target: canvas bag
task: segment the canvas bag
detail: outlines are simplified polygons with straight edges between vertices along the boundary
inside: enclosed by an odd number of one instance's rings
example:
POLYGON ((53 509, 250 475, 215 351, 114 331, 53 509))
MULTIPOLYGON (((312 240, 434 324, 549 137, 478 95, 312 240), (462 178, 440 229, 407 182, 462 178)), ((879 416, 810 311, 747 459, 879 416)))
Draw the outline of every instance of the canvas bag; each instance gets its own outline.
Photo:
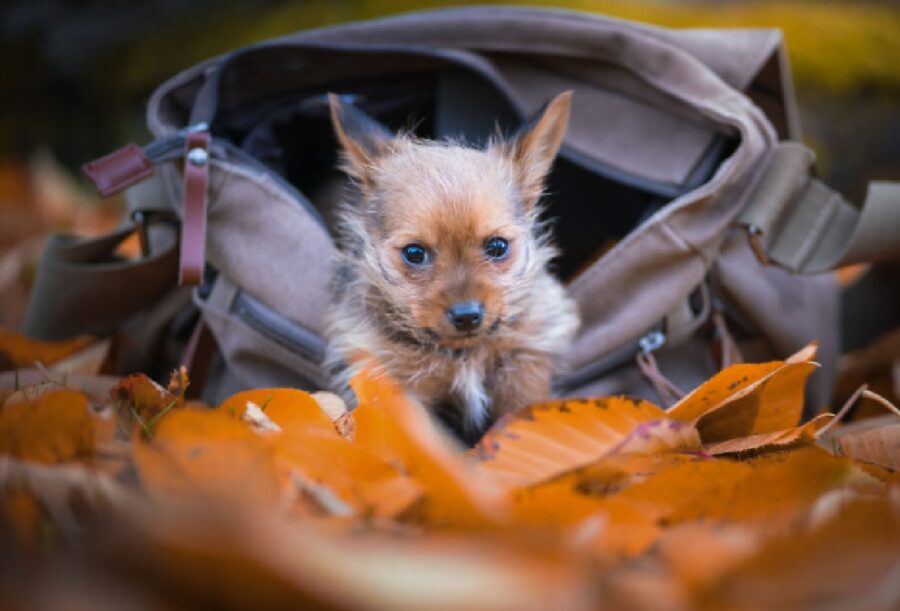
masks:
POLYGON ((76 332, 107 333, 139 316, 164 320, 159 304, 184 304, 186 289, 173 289, 177 276, 198 286, 191 295, 217 347, 204 397, 214 402, 241 388, 271 386, 327 387, 327 374, 321 367, 334 245, 325 202, 333 200, 335 148, 323 94, 336 91, 393 128, 418 119, 420 132, 430 137, 459 136, 478 144, 498 125, 509 132, 550 97, 568 88, 575 91, 570 126, 551 178, 547 203, 563 253, 557 267, 581 311, 582 327, 556 374, 555 391, 563 395, 630 394, 668 400, 665 379, 687 391, 720 368, 733 338, 749 360, 781 358, 813 339, 819 339, 821 370, 811 396, 816 405, 828 400, 837 353, 837 287, 828 271, 845 263, 886 258, 897 255, 900 202, 895 184, 875 183, 863 208, 851 205, 811 175, 812 155, 798 140, 796 109, 780 33, 772 30, 670 30, 574 12, 504 7, 480 7, 424 12, 297 33, 208 60, 162 83, 150 100, 147 123, 157 140, 143 148, 130 146, 88 166, 88 173, 106 193, 130 186, 131 219, 115 234, 86 242, 59 237, 49 244, 38 275, 26 330, 36 337, 55 338, 76 332), (146 257, 128 262, 106 260, 110 246, 135 229, 145 233, 146 257), (91 305, 90 294, 99 286, 118 287, 113 304, 91 305))

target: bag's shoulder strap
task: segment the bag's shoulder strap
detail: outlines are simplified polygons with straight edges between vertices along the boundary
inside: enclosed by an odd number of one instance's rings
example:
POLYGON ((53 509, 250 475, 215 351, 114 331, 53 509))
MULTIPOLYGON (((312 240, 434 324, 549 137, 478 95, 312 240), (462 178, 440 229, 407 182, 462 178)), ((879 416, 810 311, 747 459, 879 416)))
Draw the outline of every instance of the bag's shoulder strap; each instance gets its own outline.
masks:
POLYGON ((855 206, 811 174, 814 154, 800 143, 786 141, 779 144, 772 152, 738 220, 747 230, 755 253, 764 263, 773 263, 796 273, 821 273, 848 264, 883 260, 900 256, 900 183, 871 182, 863 207, 855 206))

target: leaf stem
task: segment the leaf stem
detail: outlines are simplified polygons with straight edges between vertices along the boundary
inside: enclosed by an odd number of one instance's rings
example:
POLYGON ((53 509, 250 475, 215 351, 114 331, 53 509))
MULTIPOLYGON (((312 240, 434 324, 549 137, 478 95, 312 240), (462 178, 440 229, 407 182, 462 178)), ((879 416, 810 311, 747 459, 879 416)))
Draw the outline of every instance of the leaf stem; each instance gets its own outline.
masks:
POLYGON ((154 438, 152 432, 140 416, 137 411, 135 405, 131 405, 131 411, 132 415, 142 428, 145 435, 148 439, 154 438))
POLYGON ((175 397, 171 402, 158 413, 151 418, 148 422, 148 427, 152 429, 159 420, 169 411, 175 406, 178 401, 180 397, 175 397))
POLYGON ((887 399, 884 397, 872 391, 866 389, 863 391, 862 396, 868 399, 874 400, 896 415, 900 416, 900 409, 887 399))
POLYGON ((868 387, 866 384, 863 384, 852 394, 830 422, 829 422, 815 433, 815 438, 818 439, 822 438, 826 432, 835 426, 849 411, 855 404, 858 401, 859 397, 865 393, 868 387))

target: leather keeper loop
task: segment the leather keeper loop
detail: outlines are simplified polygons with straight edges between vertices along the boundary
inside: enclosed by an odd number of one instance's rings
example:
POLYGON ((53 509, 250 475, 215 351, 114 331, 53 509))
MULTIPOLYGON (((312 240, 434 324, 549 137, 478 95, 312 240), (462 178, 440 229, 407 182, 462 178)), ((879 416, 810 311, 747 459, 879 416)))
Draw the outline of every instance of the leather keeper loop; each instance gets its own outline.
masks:
POLYGON ((188 134, 185 139, 184 172, 184 201, 181 234, 179 276, 179 284, 197 286, 201 283, 204 266, 206 227, 207 194, 209 179, 209 149, 210 137, 208 132, 194 132, 188 134))

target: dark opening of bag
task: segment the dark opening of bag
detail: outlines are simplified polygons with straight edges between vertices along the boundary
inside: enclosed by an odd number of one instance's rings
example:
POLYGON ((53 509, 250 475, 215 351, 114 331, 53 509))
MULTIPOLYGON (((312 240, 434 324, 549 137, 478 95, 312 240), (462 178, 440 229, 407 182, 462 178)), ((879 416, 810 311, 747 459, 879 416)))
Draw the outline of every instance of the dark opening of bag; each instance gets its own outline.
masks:
MULTIPOLYGON (((342 95, 392 130, 408 130, 423 138, 456 138, 478 147, 499 130, 512 135, 523 120, 501 93, 481 76, 464 70, 443 68, 412 73, 335 82, 245 101, 233 108, 221 109, 213 125, 214 135, 230 141, 270 168, 308 197, 329 227, 333 229, 335 207, 346 195, 347 182, 338 169, 338 147, 329 118, 327 92, 342 95)), ((704 183, 736 146, 736 138, 715 135, 683 184, 675 185, 634 176, 563 146, 548 182, 544 205, 562 255, 554 262, 554 273, 566 281, 599 258, 609 248, 677 196, 704 183)))

